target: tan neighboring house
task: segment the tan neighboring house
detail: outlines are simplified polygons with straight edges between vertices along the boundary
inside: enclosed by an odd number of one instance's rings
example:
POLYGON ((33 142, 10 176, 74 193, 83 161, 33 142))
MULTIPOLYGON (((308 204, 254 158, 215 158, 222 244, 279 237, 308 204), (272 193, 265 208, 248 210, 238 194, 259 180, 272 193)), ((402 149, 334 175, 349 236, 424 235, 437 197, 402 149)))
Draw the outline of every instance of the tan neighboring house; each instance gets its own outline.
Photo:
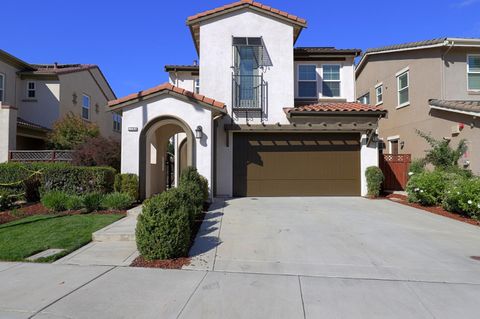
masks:
POLYGON ((388 111, 388 118, 380 121, 378 129, 379 136, 384 142, 384 153, 412 154, 412 158, 419 158, 425 156, 425 150, 429 148, 426 142, 416 134, 416 129, 429 133, 436 138, 450 139, 454 147, 461 138, 468 141, 469 150, 458 163, 480 175, 480 39, 460 38, 442 38, 432 40, 395 45, 367 50, 356 67, 356 92, 357 100, 364 103, 380 106, 388 111))
POLYGON ((0 162, 8 161, 9 150, 40 150, 45 148, 47 135, 55 121, 71 112, 82 117, 86 121, 95 123, 99 126, 102 136, 121 140, 121 116, 116 113, 105 112, 104 107, 108 101, 117 98, 98 66, 87 64, 31 64, 23 61, 0 49, 0 162))

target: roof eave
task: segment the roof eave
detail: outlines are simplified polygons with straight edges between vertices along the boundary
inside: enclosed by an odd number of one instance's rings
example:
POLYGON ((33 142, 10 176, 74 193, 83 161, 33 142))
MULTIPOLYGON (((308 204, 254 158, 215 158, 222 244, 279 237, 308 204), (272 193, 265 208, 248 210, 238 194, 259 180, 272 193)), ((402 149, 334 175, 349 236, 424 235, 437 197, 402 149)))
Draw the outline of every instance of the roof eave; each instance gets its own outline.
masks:
POLYGON ((429 104, 430 108, 433 109, 450 112, 456 113, 473 116, 474 117, 480 117, 480 112, 469 111, 459 110, 451 108, 433 105, 431 104, 429 104))

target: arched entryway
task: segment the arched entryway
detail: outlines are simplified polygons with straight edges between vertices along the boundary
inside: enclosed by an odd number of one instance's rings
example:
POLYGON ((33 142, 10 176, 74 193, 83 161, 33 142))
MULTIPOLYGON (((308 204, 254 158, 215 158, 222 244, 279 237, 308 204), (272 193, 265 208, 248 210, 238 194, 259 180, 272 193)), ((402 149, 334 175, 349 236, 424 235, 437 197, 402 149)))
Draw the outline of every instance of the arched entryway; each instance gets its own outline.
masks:
MULTIPOLYGON (((143 129, 140 136, 139 172, 140 188, 140 194, 142 198, 148 198, 155 194, 161 193, 167 189, 167 155, 169 143, 173 142, 175 137, 184 136, 184 144, 183 148, 177 149, 175 153, 183 153, 181 154, 174 154, 174 156, 181 156, 183 166, 194 166, 194 137, 191 127, 181 119, 171 116, 161 116, 150 121, 143 129)), ((175 165, 175 176, 179 176, 182 165, 175 165)))

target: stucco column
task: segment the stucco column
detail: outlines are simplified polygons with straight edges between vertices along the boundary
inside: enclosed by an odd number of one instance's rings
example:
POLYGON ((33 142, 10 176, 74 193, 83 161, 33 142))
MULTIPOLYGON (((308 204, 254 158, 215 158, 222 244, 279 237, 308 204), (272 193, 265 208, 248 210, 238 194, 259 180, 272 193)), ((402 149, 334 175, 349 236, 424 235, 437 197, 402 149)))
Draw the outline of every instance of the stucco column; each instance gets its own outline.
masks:
POLYGON ((371 166, 377 166, 378 168, 379 163, 378 142, 371 142, 369 146, 367 146, 368 136, 364 133, 361 138, 361 195, 366 196, 368 192, 367 187, 367 183, 365 173, 367 168, 371 166))
POLYGON ((0 163, 8 161, 8 154, 9 150, 15 150, 16 148, 17 117, 17 110, 15 107, 3 104, 0 104, 0 163))

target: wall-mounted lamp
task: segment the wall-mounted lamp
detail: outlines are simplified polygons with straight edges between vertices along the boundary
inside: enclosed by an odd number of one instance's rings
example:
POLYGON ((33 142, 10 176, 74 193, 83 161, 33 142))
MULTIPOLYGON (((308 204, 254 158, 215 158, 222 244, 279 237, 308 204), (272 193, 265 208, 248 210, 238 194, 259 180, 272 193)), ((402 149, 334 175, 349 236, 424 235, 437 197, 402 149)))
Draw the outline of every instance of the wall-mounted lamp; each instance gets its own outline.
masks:
POLYGON ((197 139, 201 139, 203 136, 203 130, 202 126, 197 126, 196 130, 195 131, 195 135, 197 139))
POLYGON ((400 144, 401 149, 403 149, 405 145, 405 141, 401 141, 400 144))

